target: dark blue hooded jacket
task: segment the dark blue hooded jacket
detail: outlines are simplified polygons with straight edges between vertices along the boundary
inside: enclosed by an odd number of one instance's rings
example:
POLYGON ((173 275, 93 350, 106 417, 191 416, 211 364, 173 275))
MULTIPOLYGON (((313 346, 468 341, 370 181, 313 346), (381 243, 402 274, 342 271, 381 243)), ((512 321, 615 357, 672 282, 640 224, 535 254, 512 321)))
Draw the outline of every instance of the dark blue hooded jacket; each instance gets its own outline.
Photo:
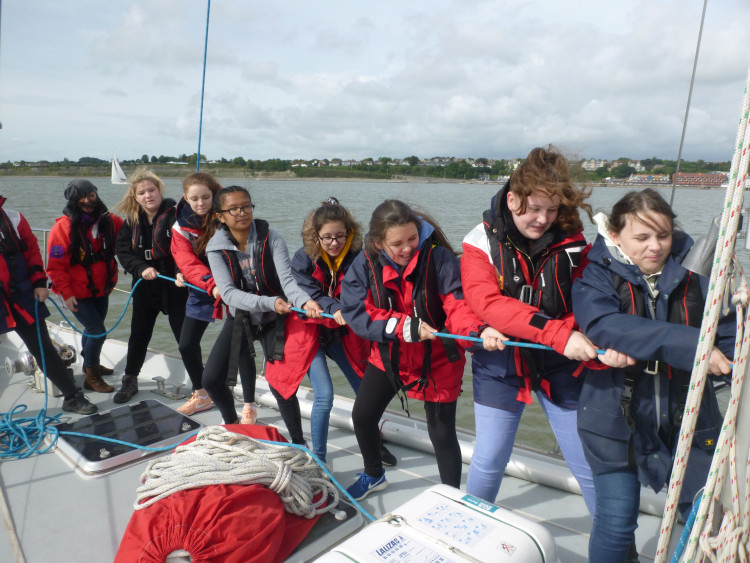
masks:
MULTIPOLYGON (((708 285, 706 277, 698 276, 699 284, 685 284, 690 273, 680 264, 692 245, 692 238, 677 230, 673 237, 672 249, 656 285, 658 295, 654 304, 654 319, 626 312, 616 285, 616 275, 636 288, 634 295, 643 295, 645 310, 649 310, 649 288, 639 268, 616 257, 617 251, 609 247, 600 233, 588 255, 589 262, 580 278, 573 285, 572 296, 575 318, 582 331, 600 348, 611 348, 642 361, 660 361, 659 374, 650 375, 637 368, 630 408, 635 424, 630 450, 631 431, 622 412, 621 399, 626 373, 625 369, 590 370, 586 373, 579 401, 578 426, 586 455, 594 475, 633 468, 633 452, 640 482, 659 491, 668 480, 679 433, 675 415, 680 407, 686 372, 689 378, 699 338, 700 328, 667 322, 671 307, 684 306, 686 298, 704 304, 708 285), (697 293, 699 287, 700 295, 689 295, 686 287, 697 293)), ((688 501, 704 482, 721 425, 721 417, 710 380, 705 388, 681 500, 688 501)), ((720 320, 716 345, 730 358, 734 343, 734 321, 731 316, 720 320)))

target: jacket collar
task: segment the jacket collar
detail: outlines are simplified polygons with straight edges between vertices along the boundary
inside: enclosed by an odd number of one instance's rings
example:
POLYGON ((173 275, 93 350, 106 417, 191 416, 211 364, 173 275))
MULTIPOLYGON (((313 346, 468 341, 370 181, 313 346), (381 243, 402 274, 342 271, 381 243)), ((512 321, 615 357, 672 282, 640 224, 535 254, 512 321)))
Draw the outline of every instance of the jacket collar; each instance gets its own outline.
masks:
MULTIPOLYGON (((640 268, 633 263, 610 238, 607 228, 608 218, 606 214, 600 213, 595 216, 594 220, 598 227, 598 235, 588 255, 588 260, 602 265, 631 283, 637 282, 644 277, 640 268)), ((672 247, 659 280, 672 280, 678 283, 687 271, 681 263, 693 244, 693 239, 683 231, 675 230, 673 234, 672 247)))

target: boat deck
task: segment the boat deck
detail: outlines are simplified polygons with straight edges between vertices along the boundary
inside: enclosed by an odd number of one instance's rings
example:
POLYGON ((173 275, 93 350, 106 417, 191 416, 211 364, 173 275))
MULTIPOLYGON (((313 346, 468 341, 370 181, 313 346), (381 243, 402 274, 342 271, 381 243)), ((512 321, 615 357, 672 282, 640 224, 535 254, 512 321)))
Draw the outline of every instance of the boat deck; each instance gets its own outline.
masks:
MULTIPOLYGON (((80 473, 57 451, 20 460, 7 460, 0 463, 0 482, 9 506, 5 524, 13 523, 26 562, 70 561, 112 562, 133 509, 134 495, 147 460, 137 461, 128 466, 100 476, 88 476, 80 473)), ((591 521, 580 495, 506 475, 496 504, 543 524, 555 537, 559 561, 585 562, 591 521)), ((386 421, 384 432, 389 448, 398 458, 398 467, 386 468, 389 488, 372 494, 360 504, 377 519, 393 511, 400 505, 440 481, 434 456, 413 445, 410 439, 398 440, 399 429, 388 431, 400 414, 392 413, 393 423, 386 421)), ((345 488, 352 483, 362 468, 362 461, 353 432, 343 424, 330 428, 328 461, 335 476, 345 488)), ((11 376, 0 374, 0 412, 6 413, 20 403, 29 406, 22 416, 34 416, 43 405, 43 395, 28 388, 29 376, 18 373, 11 376)), ((147 374, 168 374, 175 369, 175 360, 156 354, 150 356, 140 382, 141 392, 132 400, 157 399, 174 408, 184 402, 166 399, 151 392, 156 385, 147 374)), ((656 516, 641 514, 637 536, 637 545, 642 561, 651 560, 656 549, 660 520, 656 516)), ((286 431, 278 411, 268 406, 273 401, 263 379, 258 378, 259 422, 286 431)), ((13 561, 14 548, 9 533, 0 535, 0 560, 13 561)), ((117 356, 122 360, 124 344, 112 341, 106 344, 105 352, 117 367, 117 356)), ((205 425, 220 423, 220 414, 213 409, 191 417, 205 425)), ((113 409, 112 395, 89 393, 89 397, 103 410, 113 409)), ((331 424, 346 416, 348 399, 337 398, 331 424)), ((3 337, 0 346, 0 360, 10 355, 13 347, 12 337, 3 337)), ((48 413, 54 415, 61 412, 62 398, 49 398, 48 413)), ((560 459, 549 459, 554 472, 566 473, 567 469, 560 459)), ((303 418, 306 435, 309 439, 309 420, 303 418)), ((83 377, 76 367, 76 380, 81 386, 83 377)), ((78 416, 63 412, 63 421, 78 416)), ((527 454, 520 448, 512 460, 527 454)), ((117 386, 118 376, 105 378, 117 386)), ((466 464, 463 474, 464 482, 469 468, 466 464)), ((673 544, 679 537, 679 530, 674 533, 673 544)))

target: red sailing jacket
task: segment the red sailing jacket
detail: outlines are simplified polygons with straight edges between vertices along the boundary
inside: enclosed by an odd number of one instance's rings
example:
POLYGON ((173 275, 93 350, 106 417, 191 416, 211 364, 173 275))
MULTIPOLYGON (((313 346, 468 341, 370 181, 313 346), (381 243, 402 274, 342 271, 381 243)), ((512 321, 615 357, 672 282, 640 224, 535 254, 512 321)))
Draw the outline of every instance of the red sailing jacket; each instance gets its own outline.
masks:
MULTIPOLYGON (((42 259, 37 240, 24 216, 16 211, 1 209, 7 198, 0 197, 0 232, 2 239, 0 246, 0 323, 0 335, 17 327, 12 313, 14 309, 29 324, 34 323, 34 288, 46 287, 47 278, 44 272, 42 259)), ((42 318, 49 316, 48 309, 40 303, 39 314, 42 318)))
MULTIPOLYGON (((283 360, 267 364, 265 376, 274 389, 287 398, 294 394, 308 370, 320 346, 319 338, 322 327, 333 330, 342 328, 332 318, 314 319, 301 318, 295 314, 286 315, 285 334, 285 352, 283 360)), ((292 272, 298 285, 323 307, 326 313, 332 314, 340 308, 341 281, 357 253, 353 252, 346 256, 337 274, 333 297, 329 297, 323 289, 331 286, 331 274, 321 267, 322 260, 313 261, 302 248, 297 251, 292 261, 292 272)), ((361 377, 367 364, 370 343, 357 335, 346 326, 341 339, 348 361, 356 373, 361 377)))
MULTIPOLYGON (((71 265, 69 250, 71 235, 71 219, 67 216, 62 216, 57 219, 50 232, 47 251, 48 255, 47 273, 52 283, 52 290, 66 299, 73 296, 77 299, 84 298, 90 298, 94 296, 89 286, 89 280, 86 268, 80 264, 71 265)), ((117 282, 117 265, 113 257, 110 266, 113 273, 113 279, 108 279, 108 264, 103 261, 98 261, 91 264, 90 268, 93 282, 98 291, 97 297, 109 295, 111 289, 107 292, 108 285, 112 289, 117 282)), ((93 227, 98 226, 98 222, 93 225, 85 228, 85 235, 95 253, 101 251, 103 238, 102 233, 93 236, 93 227)), ((122 219, 117 215, 110 213, 113 232, 112 240, 107 242, 114 247, 116 237, 123 223, 122 219)))
MULTIPOLYGON (((399 374, 403 384, 407 385, 420 379, 425 356, 424 342, 409 342, 404 337, 404 325, 411 322, 418 291, 436 292, 446 316, 446 331, 455 334, 476 336, 482 322, 471 310, 462 297, 459 258, 442 246, 431 247, 423 241, 428 240, 433 229, 424 221, 420 235, 421 247, 401 273, 381 255, 369 258, 381 261, 384 285, 393 295, 392 309, 379 308, 373 294, 377 290, 372 285, 372 268, 381 266, 369 262, 367 252, 360 253, 345 276, 341 293, 342 313, 350 327, 362 337, 371 341, 369 362, 378 368, 385 371, 378 343, 385 343, 392 349, 394 342, 399 341, 399 374), (414 280, 418 278, 415 266, 424 263, 419 257, 431 250, 437 277, 437 287, 414 288, 414 280)), ((431 369, 428 375, 428 384, 421 390, 414 386, 406 393, 409 397, 432 402, 453 402, 460 396, 465 359, 462 348, 470 347, 470 341, 459 340, 459 359, 453 362, 449 361, 441 340, 431 340, 431 369)))

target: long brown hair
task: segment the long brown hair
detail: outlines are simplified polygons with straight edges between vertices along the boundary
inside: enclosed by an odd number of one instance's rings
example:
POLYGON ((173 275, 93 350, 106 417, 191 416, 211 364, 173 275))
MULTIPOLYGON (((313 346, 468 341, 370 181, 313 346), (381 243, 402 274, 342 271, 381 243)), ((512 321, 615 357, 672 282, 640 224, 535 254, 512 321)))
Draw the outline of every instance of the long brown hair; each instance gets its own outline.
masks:
MULTIPOLYGON (((193 185, 203 185, 208 188, 212 195, 212 200, 222 188, 221 184, 217 181, 213 175, 203 172, 195 172, 185 177, 182 183, 185 196, 189 188, 193 185)), ((197 239, 197 245, 196 250, 199 255, 204 253, 210 239, 213 235, 216 229, 215 222, 216 213, 212 205, 208 212, 202 217, 201 228, 201 233, 197 239)))
POLYGON ((414 209, 402 201, 393 199, 385 201, 376 207, 372 214, 369 226, 369 231, 365 238, 365 249, 372 254, 377 254, 381 252, 375 244, 383 244, 387 230, 392 227, 414 223, 419 231, 423 220, 433 226, 435 236, 439 245, 445 247, 456 254, 443 231, 434 218, 422 210, 418 214, 414 209))
POLYGON ((555 196, 560 198, 561 203, 556 222, 566 234, 573 234, 579 232, 583 227, 578 210, 583 209, 592 220, 592 210, 590 205, 584 201, 591 195, 591 190, 573 186, 570 179, 569 164, 562 154, 556 147, 549 145, 546 149, 539 147, 532 149, 526 159, 513 173, 510 180, 510 191, 520 199, 520 205, 518 212, 522 214, 526 211, 527 199, 534 191, 541 191, 551 198, 555 196))

